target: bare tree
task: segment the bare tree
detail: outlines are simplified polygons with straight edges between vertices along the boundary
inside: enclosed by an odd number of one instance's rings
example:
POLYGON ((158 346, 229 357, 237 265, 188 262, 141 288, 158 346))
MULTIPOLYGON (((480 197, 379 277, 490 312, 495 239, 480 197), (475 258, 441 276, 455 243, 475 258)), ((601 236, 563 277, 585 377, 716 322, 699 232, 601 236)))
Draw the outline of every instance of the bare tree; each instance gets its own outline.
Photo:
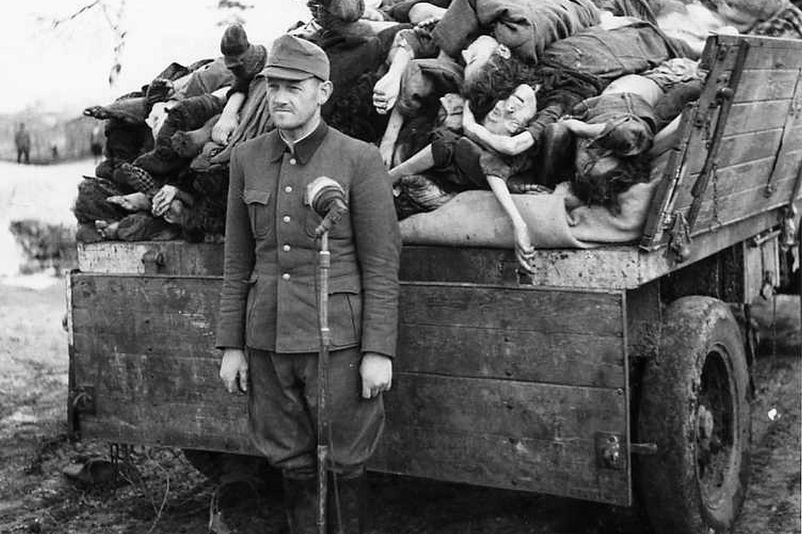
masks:
POLYGON ((122 68, 121 59, 127 33, 125 26, 126 0, 95 0, 85 4, 66 16, 58 18, 46 17, 39 17, 39 20, 47 23, 54 29, 71 22, 94 13, 98 13, 102 15, 112 33, 114 41, 113 50, 113 63, 110 69, 108 79, 110 87, 114 87, 122 68))

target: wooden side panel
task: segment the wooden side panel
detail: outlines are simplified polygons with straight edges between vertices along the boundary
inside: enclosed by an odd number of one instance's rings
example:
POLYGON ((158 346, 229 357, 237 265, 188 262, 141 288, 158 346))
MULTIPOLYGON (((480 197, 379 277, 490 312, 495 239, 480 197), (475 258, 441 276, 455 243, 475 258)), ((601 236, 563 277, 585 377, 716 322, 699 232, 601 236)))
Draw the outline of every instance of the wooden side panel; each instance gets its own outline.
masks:
POLYGON ((624 442, 628 433, 625 320, 623 292, 596 292, 416 282, 403 284, 400 312, 401 330, 397 383, 386 399, 388 430, 371 465, 377 470, 508 488, 529 490, 621 504, 629 503, 629 465, 613 469, 599 466, 595 442, 599 434, 617 436, 624 442))
MULTIPOLYGON (((460 285, 403 285, 401 349, 393 391, 386 396, 387 430, 372 469, 484 485, 551 493, 620 504, 629 504, 628 425, 623 294, 483 287, 460 285), (596 444, 600 435, 620 438, 625 460, 615 468, 601 466, 596 444)), ((77 423, 83 436, 128 443, 154 444, 256 454, 248 435, 246 398, 228 395, 218 381, 219 354, 212 348, 220 280, 211 278, 75 274, 72 286, 75 386, 94 388, 95 413, 79 413, 77 423)))
MULTIPOLYGON (((776 162, 795 169, 802 157, 802 125, 799 121, 799 80, 802 73, 802 44, 798 41, 737 36, 718 36, 709 39, 701 64, 711 72, 698 105, 684 118, 688 141, 684 159, 678 158, 675 167, 668 170, 666 179, 672 185, 662 189, 652 204, 662 214, 651 218, 645 232, 644 248, 652 249, 668 241, 667 229, 677 213, 686 213, 692 201, 691 191, 706 161, 726 91, 732 77, 741 43, 749 43, 739 84, 733 96, 733 104, 726 119, 721 144, 714 161, 720 179, 709 180, 702 201, 726 203, 704 213, 696 220, 695 233, 700 234, 749 217, 790 201, 790 194, 783 198, 776 194, 772 201, 766 202, 744 193, 761 183, 765 184, 776 162), (730 194, 740 197, 740 201, 727 200, 714 186, 729 188, 730 194), (720 177, 729 173, 739 173, 742 178, 732 184, 720 177)), ((772 181, 778 184, 789 175, 782 173, 772 181)))

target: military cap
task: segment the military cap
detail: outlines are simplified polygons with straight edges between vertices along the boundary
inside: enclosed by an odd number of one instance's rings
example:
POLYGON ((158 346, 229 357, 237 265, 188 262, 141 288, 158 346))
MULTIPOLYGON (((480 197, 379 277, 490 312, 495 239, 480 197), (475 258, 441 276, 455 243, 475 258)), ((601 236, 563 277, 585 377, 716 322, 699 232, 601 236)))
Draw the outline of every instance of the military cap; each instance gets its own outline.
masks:
POLYGON ((324 51, 316 45, 304 39, 289 34, 285 34, 275 40, 268 56, 266 71, 267 77, 294 80, 302 80, 313 76, 325 81, 329 80, 330 70, 329 60, 324 51))

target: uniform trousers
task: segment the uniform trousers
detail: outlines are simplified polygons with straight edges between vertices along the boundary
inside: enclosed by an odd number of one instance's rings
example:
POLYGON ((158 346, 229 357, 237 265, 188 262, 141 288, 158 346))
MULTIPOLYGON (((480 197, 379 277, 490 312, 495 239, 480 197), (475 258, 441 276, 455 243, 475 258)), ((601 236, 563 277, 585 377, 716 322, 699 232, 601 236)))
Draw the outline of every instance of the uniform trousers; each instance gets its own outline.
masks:
MULTIPOLYGON (((274 467, 281 469, 287 478, 306 478, 314 476, 316 463, 316 440, 318 365, 318 353, 285 353, 248 349, 249 371, 249 425, 254 443, 274 467)), ((330 431, 329 456, 331 469, 346 477, 359 474, 377 446, 384 424, 384 412, 382 395, 367 400, 361 397, 361 380, 359 369, 362 356, 359 347, 331 351, 327 392, 327 407, 330 431)))

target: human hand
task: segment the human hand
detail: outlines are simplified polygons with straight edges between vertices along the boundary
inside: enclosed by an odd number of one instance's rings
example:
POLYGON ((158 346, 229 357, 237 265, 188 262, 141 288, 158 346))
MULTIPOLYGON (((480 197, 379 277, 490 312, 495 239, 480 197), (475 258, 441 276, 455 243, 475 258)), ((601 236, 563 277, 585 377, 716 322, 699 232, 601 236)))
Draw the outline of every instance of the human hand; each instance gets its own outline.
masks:
POLYGON ((391 389, 392 381, 392 359, 386 356, 375 353, 367 352, 363 355, 360 367, 360 373, 362 380, 362 398, 369 399, 375 397, 380 393, 391 389))
POLYGON ((244 351, 240 349, 226 348, 224 352, 220 367, 219 375, 229 393, 243 392, 247 392, 248 363, 244 351))
POLYGON ((176 197, 178 190, 175 186, 169 185, 164 185, 154 196, 152 203, 152 214, 157 217, 163 216, 169 209, 172 202, 176 197))
POLYGON ((533 272, 531 262, 534 257, 535 250, 531 242, 528 229, 525 224, 514 225, 515 251, 516 258, 519 264, 526 272, 531 273, 533 272))
POLYGON ((163 217, 165 221, 171 224, 176 224, 180 225, 183 224, 185 207, 183 202, 178 199, 174 199, 170 204, 167 211, 164 213, 163 217))
POLYGON ((384 115, 390 112, 395 105, 400 91, 401 75, 391 71, 386 74, 375 83, 373 92, 372 101, 377 113, 384 115))
POLYGON ((212 128, 211 140, 220 145, 226 145, 228 142, 231 135, 238 126, 238 120, 235 114, 229 114, 223 113, 212 128))

